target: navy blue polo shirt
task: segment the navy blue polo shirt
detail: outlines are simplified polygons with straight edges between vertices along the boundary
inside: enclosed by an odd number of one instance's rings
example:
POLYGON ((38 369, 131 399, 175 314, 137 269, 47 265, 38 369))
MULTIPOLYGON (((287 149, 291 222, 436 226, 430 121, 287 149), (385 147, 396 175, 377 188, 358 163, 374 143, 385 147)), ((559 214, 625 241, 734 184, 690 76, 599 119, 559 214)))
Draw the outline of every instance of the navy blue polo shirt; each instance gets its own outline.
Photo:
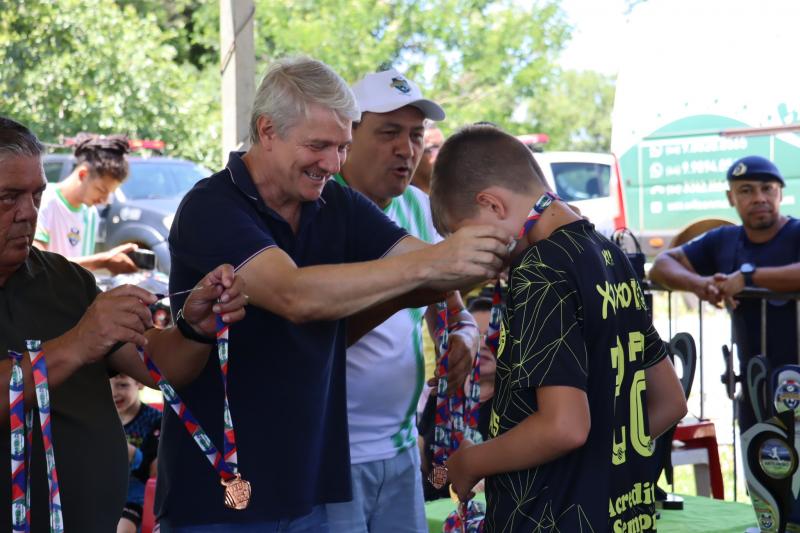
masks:
MULTIPOLYGON (((252 485, 252 500, 247 511, 232 511, 223 506, 223 491, 217 475, 173 411, 166 409, 158 459, 157 514, 168 516, 172 525, 251 522, 288 518, 308 513, 314 505, 351 500, 351 487, 346 403, 345 324, 343 320, 315 322, 297 325, 280 316, 250 305, 245 319, 231 327, 228 393, 237 440, 240 472, 252 485)), ((198 183, 185 197, 178 210, 169 237, 171 259, 170 292, 192 288, 205 274, 223 262, 239 266, 266 249, 277 246, 287 253, 299 267, 365 261, 380 258, 407 234, 361 194, 330 181, 317 201, 303 204, 298 232, 295 236, 288 223, 262 200, 239 153, 232 153, 226 169, 198 183)), ((200 376, 193 383, 177 392, 208 432, 216 446, 222 450, 223 414, 223 392, 218 361, 214 352, 200 376)), ((182 307, 185 298, 172 299, 173 313, 182 307)))
MULTIPOLYGON (((736 271, 745 263, 751 263, 758 267, 783 266, 800 261, 800 220, 790 217, 788 221, 771 240, 764 243, 754 243, 749 240, 742 226, 721 226, 682 246, 682 250, 697 273, 706 276, 719 272, 728 274, 736 271)), ((767 357, 773 368, 788 364, 797 364, 798 358, 796 338, 797 334, 796 306, 793 301, 769 300, 767 307, 767 357)), ((750 358, 761 353, 761 319, 759 299, 742 298, 733 313, 733 326, 742 372, 750 358)), ((740 413, 740 425, 744 430, 755 422, 749 403, 745 402, 740 413)), ((742 392, 746 398, 748 393, 746 386, 742 392)))

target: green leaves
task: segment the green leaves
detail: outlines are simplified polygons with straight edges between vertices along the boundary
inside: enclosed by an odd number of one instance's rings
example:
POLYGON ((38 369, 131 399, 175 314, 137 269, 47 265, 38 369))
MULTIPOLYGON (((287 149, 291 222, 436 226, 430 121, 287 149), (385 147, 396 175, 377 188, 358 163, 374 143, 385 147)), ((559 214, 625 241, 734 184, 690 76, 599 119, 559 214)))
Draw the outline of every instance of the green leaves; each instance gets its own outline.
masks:
MULTIPOLYGON (((593 73, 561 73, 557 67, 557 57, 571 34, 558 0, 299 0, 256 0, 255 28, 257 71, 252 74, 258 82, 272 59, 289 54, 307 54, 325 61, 351 83, 371 71, 394 65, 421 85, 425 95, 442 103, 449 116, 442 126, 448 133, 467 123, 492 121, 514 133, 541 131, 551 135, 551 148, 607 149, 613 82, 593 73)), ((59 0, 0 0, 0 111, 28 124, 43 140, 53 142, 81 131, 122 132, 134 137, 165 139, 170 154, 183 156, 216 168, 220 166, 219 3, 199 0, 59 0)))
POLYGON ((11 9, 0 9, 0 112, 26 123, 45 141, 54 142, 82 131, 105 133, 121 132, 137 138, 158 138, 166 141, 169 153, 184 156, 208 164, 218 164, 219 114, 219 80, 189 64, 176 63, 176 49, 169 42, 173 33, 161 29, 154 14, 143 15, 130 6, 121 7, 111 0, 63 0, 56 2, 13 0, 11 9))

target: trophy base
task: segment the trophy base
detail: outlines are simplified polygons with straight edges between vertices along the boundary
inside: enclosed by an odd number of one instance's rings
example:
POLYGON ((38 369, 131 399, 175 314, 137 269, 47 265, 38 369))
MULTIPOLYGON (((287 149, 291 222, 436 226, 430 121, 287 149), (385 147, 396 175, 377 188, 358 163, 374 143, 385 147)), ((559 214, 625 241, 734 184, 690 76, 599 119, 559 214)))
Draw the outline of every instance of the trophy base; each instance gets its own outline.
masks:
POLYGON ((744 533, 761 533, 761 529, 758 527, 751 527, 747 529, 746 529, 744 533))
POLYGON ((667 493, 665 499, 661 500, 656 500, 656 508, 667 510, 684 510, 684 499, 680 496, 674 495, 676 494, 667 493))

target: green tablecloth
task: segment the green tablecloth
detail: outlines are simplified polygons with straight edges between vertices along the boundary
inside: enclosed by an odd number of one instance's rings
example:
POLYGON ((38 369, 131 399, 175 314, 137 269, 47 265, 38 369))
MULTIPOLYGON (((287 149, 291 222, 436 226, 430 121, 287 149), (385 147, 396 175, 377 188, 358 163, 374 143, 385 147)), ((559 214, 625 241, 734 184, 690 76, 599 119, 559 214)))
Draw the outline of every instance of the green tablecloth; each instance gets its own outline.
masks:
MULTIPOLYGON (((658 533, 742 533, 748 528, 756 525, 755 514, 751 506, 747 504, 716 500, 710 498, 694 496, 683 496, 685 502, 683 511, 660 511, 661 517, 658 523, 658 533)), ((426 510, 429 529, 430 533, 441 533, 443 522, 451 511, 455 509, 454 503, 447 498, 426 504, 426 510)), ((478 496, 483 502, 483 494, 478 496)))

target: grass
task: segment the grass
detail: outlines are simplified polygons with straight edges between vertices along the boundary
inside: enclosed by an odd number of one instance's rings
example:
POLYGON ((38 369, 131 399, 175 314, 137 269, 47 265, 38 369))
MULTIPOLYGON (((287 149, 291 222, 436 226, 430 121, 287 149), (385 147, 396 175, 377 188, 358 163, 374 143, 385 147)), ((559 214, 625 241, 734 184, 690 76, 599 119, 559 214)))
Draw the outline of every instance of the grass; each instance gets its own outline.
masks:
MULTIPOLYGON (((694 469, 692 465, 681 465, 674 468, 674 488, 667 483, 663 473, 660 479, 658 485, 669 492, 673 492, 678 494, 697 495, 695 480, 694 469)), ((734 501, 733 486, 734 479, 733 470, 733 446, 729 444, 722 444, 718 446, 726 501, 734 501)), ((737 474, 737 488, 736 501, 743 503, 750 504, 750 499, 746 492, 744 478, 740 462, 737 474)))

